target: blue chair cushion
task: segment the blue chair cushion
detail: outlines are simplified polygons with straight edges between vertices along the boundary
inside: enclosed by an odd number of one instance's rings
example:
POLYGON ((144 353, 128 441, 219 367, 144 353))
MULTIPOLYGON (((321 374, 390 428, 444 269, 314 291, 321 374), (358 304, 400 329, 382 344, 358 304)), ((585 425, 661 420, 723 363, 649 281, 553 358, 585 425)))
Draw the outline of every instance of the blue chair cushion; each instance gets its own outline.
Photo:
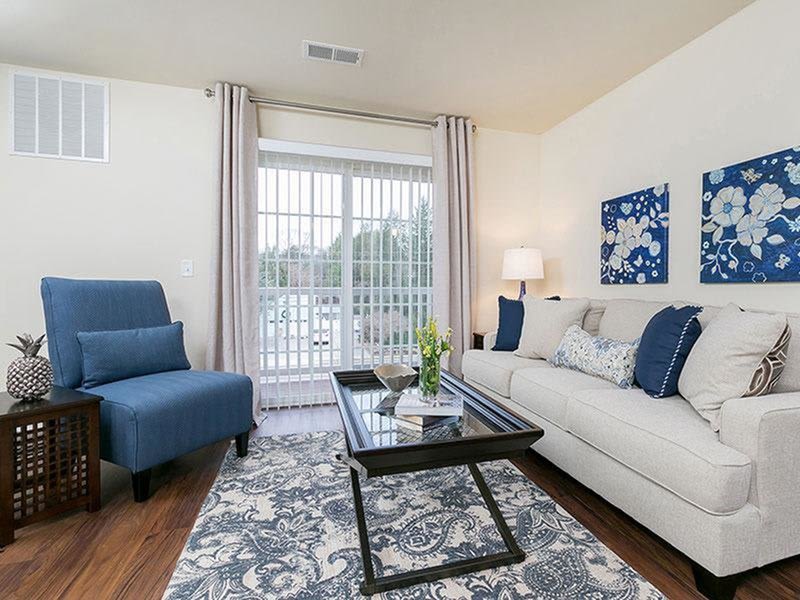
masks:
POLYGON ((170 325, 157 327, 95 332, 78 332, 77 336, 82 351, 83 388, 92 388, 102 384, 134 377, 167 371, 186 370, 191 368, 185 352, 182 322, 178 321, 170 325))
POLYGON ((44 308, 49 356, 54 372, 55 384, 69 388, 76 388, 82 384, 82 356, 77 336, 78 332, 118 330, 169 325, 171 320, 163 290, 158 281, 82 280, 47 277, 41 281, 41 292, 44 308))
POLYGON ((646 326, 641 337, 634 370, 636 381, 649 396, 659 398, 673 395, 678 392, 678 379, 690 351, 701 333, 701 327, 696 316, 702 311, 702 307, 688 306, 678 309, 670 305, 652 317, 646 326))
POLYGON ((520 300, 512 300, 499 295, 498 300, 498 308, 499 318, 498 327, 495 344, 492 351, 512 351, 517 350, 522 329, 524 314, 523 302, 520 300))
POLYGON ((92 388, 91 392, 105 398, 100 404, 101 420, 101 458, 128 468, 133 472, 139 472, 211 443, 248 431, 252 421, 252 384, 249 377, 231 373, 187 370, 179 370, 152 374, 109 383, 92 388))

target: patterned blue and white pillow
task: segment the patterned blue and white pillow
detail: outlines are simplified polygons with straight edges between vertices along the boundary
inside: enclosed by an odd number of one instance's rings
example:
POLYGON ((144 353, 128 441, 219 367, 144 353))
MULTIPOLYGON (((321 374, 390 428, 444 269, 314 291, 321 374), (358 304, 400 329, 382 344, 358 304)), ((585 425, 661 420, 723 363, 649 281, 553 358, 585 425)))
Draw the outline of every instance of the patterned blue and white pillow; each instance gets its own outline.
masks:
POLYGON ((594 337, 576 325, 572 325, 567 330, 551 360, 553 366, 575 370, 610 381, 622 388, 629 388, 633 385, 636 356, 639 345, 639 338, 631 343, 600 337, 594 337))

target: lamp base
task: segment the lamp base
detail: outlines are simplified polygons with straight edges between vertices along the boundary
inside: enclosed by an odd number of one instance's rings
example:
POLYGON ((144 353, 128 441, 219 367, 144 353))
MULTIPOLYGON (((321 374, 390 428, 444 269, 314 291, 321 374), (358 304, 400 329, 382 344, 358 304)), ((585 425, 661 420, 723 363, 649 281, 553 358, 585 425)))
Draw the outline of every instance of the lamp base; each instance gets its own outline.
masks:
POLYGON ((526 294, 526 281, 521 279, 520 284, 519 300, 522 300, 526 294))

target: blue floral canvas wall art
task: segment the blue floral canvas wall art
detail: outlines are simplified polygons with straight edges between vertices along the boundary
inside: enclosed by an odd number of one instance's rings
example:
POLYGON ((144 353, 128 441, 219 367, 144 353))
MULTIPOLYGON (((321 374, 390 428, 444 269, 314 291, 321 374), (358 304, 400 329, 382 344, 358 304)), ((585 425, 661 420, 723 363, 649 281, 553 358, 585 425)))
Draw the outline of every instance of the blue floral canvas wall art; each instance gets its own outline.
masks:
POLYGON ((749 283, 800 281, 800 145, 790 149, 708 172, 703 175, 700 278, 701 282, 712 283, 744 282, 749 283))
POLYGON ((662 184, 603 202, 601 206, 601 284, 631 284, 664 283, 668 281, 669 184, 662 184))

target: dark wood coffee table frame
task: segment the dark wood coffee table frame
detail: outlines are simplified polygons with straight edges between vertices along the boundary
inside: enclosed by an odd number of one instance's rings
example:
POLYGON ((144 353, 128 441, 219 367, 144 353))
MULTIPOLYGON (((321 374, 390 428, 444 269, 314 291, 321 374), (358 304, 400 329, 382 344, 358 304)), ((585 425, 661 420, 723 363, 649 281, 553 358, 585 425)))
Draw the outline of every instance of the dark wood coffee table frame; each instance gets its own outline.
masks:
POLYGON ((349 389, 353 385, 372 384, 381 385, 372 371, 341 371, 330 374, 332 386, 344 427, 348 455, 336 455, 349 466, 365 580, 360 586, 361 594, 368 595, 491 568, 522 562, 525 558, 524 552, 519 548, 478 467, 478 463, 496 460, 522 458, 529 447, 543 435, 543 430, 486 397, 479 391, 447 372, 442 370, 442 387, 447 391, 459 393, 475 415, 494 432, 490 433, 446 440, 376 447, 349 389), (503 552, 384 577, 375 577, 371 555, 359 476, 368 478, 451 466, 467 465, 507 549, 503 552))

